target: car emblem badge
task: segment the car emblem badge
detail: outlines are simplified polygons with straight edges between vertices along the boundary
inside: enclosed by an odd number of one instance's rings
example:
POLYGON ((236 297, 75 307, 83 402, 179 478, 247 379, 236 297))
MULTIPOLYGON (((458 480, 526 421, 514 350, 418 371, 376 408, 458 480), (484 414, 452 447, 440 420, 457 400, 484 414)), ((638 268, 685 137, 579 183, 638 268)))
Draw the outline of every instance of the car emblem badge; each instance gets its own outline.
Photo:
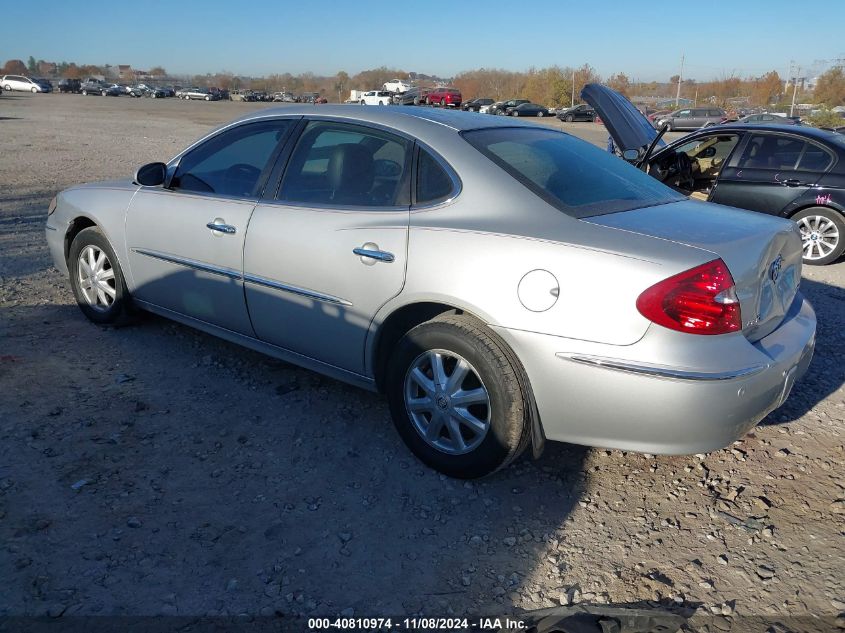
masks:
POLYGON ((780 275, 783 259, 781 255, 777 255, 779 256, 774 260, 770 266, 769 273, 770 277, 773 282, 776 282, 780 275))

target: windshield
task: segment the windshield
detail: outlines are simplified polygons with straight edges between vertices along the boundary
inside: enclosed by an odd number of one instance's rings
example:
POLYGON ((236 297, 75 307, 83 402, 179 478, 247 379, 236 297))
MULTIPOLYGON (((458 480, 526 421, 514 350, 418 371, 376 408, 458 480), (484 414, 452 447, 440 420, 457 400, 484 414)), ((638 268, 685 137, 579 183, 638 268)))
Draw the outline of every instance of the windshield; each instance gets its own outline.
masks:
POLYGON ((567 134, 551 130, 524 128, 490 128, 465 132, 463 136, 469 143, 536 194, 568 215, 578 218, 582 218, 668 203, 684 199, 681 195, 631 165, 609 153, 567 134))

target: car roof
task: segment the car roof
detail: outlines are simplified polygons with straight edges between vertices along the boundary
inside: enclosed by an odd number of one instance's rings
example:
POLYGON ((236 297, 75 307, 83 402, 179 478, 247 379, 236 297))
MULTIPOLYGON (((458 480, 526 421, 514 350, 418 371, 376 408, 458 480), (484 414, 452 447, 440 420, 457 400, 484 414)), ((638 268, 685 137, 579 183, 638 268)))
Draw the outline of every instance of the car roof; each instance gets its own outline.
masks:
POLYGON ((704 130, 749 131, 758 132, 765 131, 803 135, 822 140, 830 139, 834 133, 830 131, 806 126, 799 126, 791 124, 778 124, 774 123, 754 124, 745 124, 738 122, 736 123, 728 123, 701 129, 704 130))
POLYGON ((511 118, 497 117, 471 112, 434 108, 397 106, 366 106, 345 104, 341 105, 320 105, 298 104, 294 105, 267 108, 240 117, 236 122, 242 122, 255 119, 283 116, 320 116, 386 125, 402 130, 411 127, 415 127, 421 124, 443 126, 459 131, 483 128, 506 127, 537 127, 534 123, 519 121, 511 118))

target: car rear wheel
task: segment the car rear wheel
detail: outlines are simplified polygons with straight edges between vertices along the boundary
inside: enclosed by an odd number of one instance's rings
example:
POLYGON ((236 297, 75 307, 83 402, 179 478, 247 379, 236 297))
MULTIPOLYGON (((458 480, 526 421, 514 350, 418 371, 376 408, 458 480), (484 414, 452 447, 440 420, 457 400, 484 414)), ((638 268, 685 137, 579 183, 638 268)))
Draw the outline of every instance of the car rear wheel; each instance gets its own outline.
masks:
POLYGON ((129 296, 119 263, 109 242, 98 228, 90 227, 81 231, 72 242, 68 257, 68 267, 72 289, 79 307, 89 320, 101 324, 112 324, 122 322, 128 315, 129 296))
POLYGON ((414 454, 427 465, 449 476, 461 478, 475 478, 489 474, 511 463, 528 443, 527 410, 517 372, 503 346, 481 323, 462 315, 443 315, 413 328, 399 342, 391 355, 388 371, 387 393, 394 423, 400 435, 414 454))
POLYGON ((803 247, 803 263, 810 265, 827 265, 837 260, 845 250, 845 220, 837 211, 824 207, 812 207, 799 212, 792 218, 798 225, 801 232, 803 247))
POLYGON ((565 121, 568 122, 573 122, 574 119, 572 115, 568 115, 565 117, 565 121))

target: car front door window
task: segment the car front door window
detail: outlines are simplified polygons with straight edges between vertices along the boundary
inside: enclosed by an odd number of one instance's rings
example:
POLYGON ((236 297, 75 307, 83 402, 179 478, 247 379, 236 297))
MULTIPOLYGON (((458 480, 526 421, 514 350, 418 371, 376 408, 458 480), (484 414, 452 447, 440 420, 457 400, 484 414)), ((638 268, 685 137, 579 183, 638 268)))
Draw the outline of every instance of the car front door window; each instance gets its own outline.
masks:
POLYGON ((221 133, 192 150, 181 159, 170 184, 171 188, 178 191, 213 194, 221 196, 250 198, 258 195, 258 189, 266 172, 271 166, 271 158, 291 125, 289 119, 246 124, 221 133))

